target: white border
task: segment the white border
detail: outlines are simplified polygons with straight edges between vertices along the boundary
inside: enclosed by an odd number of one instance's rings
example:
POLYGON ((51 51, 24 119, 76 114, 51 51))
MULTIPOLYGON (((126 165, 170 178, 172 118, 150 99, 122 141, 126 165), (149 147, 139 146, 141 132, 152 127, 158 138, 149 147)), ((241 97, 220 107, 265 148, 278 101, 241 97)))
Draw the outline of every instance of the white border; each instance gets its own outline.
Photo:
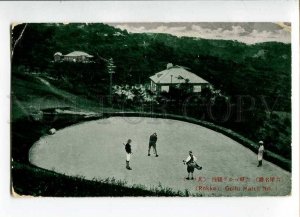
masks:
POLYGON ((1 126, 0 135, 1 143, 0 160, 0 216, 97 216, 101 215, 110 216, 122 215, 129 216, 152 216, 156 215, 181 216, 269 216, 276 217, 286 216, 293 217, 299 216, 299 93, 299 22, 298 1, 205 1, 197 2, 193 1, 185 2, 176 1, 156 2, 151 1, 145 2, 56 2, 0 2, 0 105, 0 122, 1 126), (196 21, 201 22, 208 21, 213 22, 222 21, 227 22, 248 21, 257 22, 262 21, 267 22, 292 21, 293 68, 292 90, 293 128, 292 132, 293 142, 293 148, 292 195, 287 197, 231 198, 152 198, 94 198, 90 199, 84 198, 70 199, 60 198, 18 199, 10 197, 9 186, 10 182, 9 157, 10 148, 9 139, 10 135, 9 122, 10 104, 9 100, 10 86, 10 68, 9 25, 14 22, 131 22, 129 21, 143 22, 196 21))

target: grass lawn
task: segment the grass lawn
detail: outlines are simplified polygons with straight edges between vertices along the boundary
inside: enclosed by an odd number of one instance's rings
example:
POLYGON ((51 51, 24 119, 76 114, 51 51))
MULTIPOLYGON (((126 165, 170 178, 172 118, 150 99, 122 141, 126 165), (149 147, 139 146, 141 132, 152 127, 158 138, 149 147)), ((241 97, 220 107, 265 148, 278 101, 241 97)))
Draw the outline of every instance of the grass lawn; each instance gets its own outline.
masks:
POLYGON ((239 196, 243 195, 254 196, 289 195, 291 188, 291 174, 269 162, 265 161, 263 167, 257 168, 256 154, 224 135, 197 125, 180 121, 163 119, 116 117, 92 121, 68 127, 59 131, 54 135, 42 137, 30 150, 30 162, 40 167, 57 172, 73 176, 79 176, 89 180, 111 178, 124 181, 128 187, 143 185, 149 190, 158 186, 184 192, 188 191, 194 195, 215 196, 239 196), (199 164, 203 166, 203 170, 195 172, 195 180, 191 181, 185 180, 186 168, 181 161, 186 158, 189 150, 193 150, 199 164), (152 132, 158 132, 158 141, 157 146, 160 157, 147 157, 148 139, 152 132), (130 137, 133 141, 133 154, 131 162, 133 170, 129 171, 125 169, 125 153, 123 144, 130 137), (260 182, 262 177, 265 182, 260 182), (244 186, 254 187, 249 189, 244 186), (222 183, 218 177, 222 177, 222 183), (270 182, 273 178, 277 180, 270 182), (245 177, 242 182, 241 177, 245 177))

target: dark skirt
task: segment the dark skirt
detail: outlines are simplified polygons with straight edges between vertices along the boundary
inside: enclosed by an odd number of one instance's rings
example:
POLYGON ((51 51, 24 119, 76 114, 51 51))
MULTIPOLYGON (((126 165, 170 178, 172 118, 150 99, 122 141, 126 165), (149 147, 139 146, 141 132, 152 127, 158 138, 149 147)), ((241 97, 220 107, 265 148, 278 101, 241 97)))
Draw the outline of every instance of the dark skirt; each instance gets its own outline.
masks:
POLYGON ((189 173, 193 173, 195 168, 193 165, 187 165, 187 172, 189 173))

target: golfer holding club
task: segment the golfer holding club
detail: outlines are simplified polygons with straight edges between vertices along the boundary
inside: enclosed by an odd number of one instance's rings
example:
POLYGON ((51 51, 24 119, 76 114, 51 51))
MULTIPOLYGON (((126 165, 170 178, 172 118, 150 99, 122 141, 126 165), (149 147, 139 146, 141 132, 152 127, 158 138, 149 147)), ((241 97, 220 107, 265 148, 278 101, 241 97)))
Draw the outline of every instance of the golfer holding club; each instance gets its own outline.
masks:
POLYGON ((126 146, 124 143, 126 154, 126 169, 131 170, 133 169, 129 166, 130 158, 132 153, 131 144, 132 140, 130 139, 129 138, 126 144, 126 146))
POLYGON ((196 163, 197 158, 193 155, 192 151, 189 151, 189 155, 186 160, 183 160, 183 163, 187 165, 187 167, 188 177, 186 179, 188 180, 193 179, 191 180, 195 179, 193 177, 193 173, 195 168, 199 170, 200 170, 203 168, 196 163), (191 177, 190 179, 190 175, 191 173, 191 177))
POLYGON ((151 147, 153 148, 155 156, 158 157, 159 155, 158 156, 156 147, 157 137, 157 133, 154 133, 150 136, 149 141, 148 152, 148 156, 150 156, 150 151, 151 147))

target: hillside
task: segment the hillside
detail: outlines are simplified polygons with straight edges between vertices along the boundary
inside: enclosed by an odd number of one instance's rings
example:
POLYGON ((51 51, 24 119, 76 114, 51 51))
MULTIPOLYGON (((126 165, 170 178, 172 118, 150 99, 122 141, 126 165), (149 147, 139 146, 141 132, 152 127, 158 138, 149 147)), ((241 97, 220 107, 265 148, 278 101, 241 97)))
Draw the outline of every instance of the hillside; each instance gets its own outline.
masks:
POLYGON ((12 120, 14 121, 23 117, 25 117, 41 110, 62 107, 70 107, 76 111, 97 112, 110 111, 114 110, 111 108, 99 108, 99 103, 84 96, 75 93, 75 94, 59 88, 55 85, 53 85, 54 81, 42 75, 37 76, 33 76, 29 74, 14 74, 12 78, 12 120))
MULTIPOLYGON (((262 95, 269 97, 271 102, 275 101, 274 96, 278 96, 281 102, 275 110, 290 111, 291 81, 291 44, 271 42, 249 45, 234 41, 200 39, 184 37, 179 38, 171 35, 163 34, 131 34, 108 25, 102 24, 29 24, 24 32, 22 40, 16 48, 14 54, 13 65, 24 65, 32 69, 42 71, 46 70, 50 71, 54 67, 51 63, 54 53, 58 51, 66 54, 75 50, 85 51, 95 56, 96 61, 103 65, 103 59, 113 58, 116 66, 114 81, 119 84, 124 83, 128 84, 145 83, 149 82, 149 76, 164 69, 169 62, 188 67, 195 73, 199 75, 229 95, 249 95, 253 96, 262 95)), ((92 74, 102 74, 97 82, 102 79, 105 84, 105 67, 100 67, 92 74)), ((22 24, 13 29, 13 35, 18 35, 22 29, 22 24)))
MULTIPOLYGON (((188 67, 193 72, 208 81, 225 96, 229 99, 232 108, 230 117, 226 121, 218 120, 208 117, 205 105, 195 103, 190 109, 188 115, 200 119, 206 111, 204 119, 234 130, 255 141, 262 139, 266 141, 269 149, 290 159, 291 136, 291 44, 269 42, 249 45, 235 41, 214 40, 184 37, 178 37, 166 34, 132 34, 105 24, 79 24, 27 24, 21 39, 15 48, 12 60, 12 90, 16 98, 29 106, 65 106, 73 103, 74 99, 80 99, 76 106, 86 109, 99 105, 99 101, 109 93, 109 77, 107 71, 106 60, 112 57, 116 67, 113 79, 114 84, 124 85, 143 84, 149 83, 149 76, 164 69, 167 63, 171 63, 188 67), (74 51, 84 51, 94 56, 93 63, 84 64, 76 63, 59 63, 53 62, 53 56, 56 51, 65 54, 74 51), (36 95, 43 98, 48 95, 56 100, 52 101, 43 100, 41 104, 36 104, 36 95), (36 74, 43 75, 42 79, 51 84, 52 88, 45 84, 36 74), (34 81, 28 83, 28 73, 34 81), (26 79, 23 74, 27 74, 26 79)), ((167 104, 165 112, 182 115, 183 98, 179 104, 167 104)), ((214 112, 222 117, 226 111, 227 102, 221 99, 214 106, 214 112)), ((12 43, 14 44, 24 28, 24 24, 15 27, 12 32, 12 43)), ((142 109, 136 103, 131 103, 129 108, 121 101, 119 109, 142 109)), ((19 106, 13 103, 13 118, 17 116, 19 106)), ((104 107, 112 107, 104 98, 104 107)))

